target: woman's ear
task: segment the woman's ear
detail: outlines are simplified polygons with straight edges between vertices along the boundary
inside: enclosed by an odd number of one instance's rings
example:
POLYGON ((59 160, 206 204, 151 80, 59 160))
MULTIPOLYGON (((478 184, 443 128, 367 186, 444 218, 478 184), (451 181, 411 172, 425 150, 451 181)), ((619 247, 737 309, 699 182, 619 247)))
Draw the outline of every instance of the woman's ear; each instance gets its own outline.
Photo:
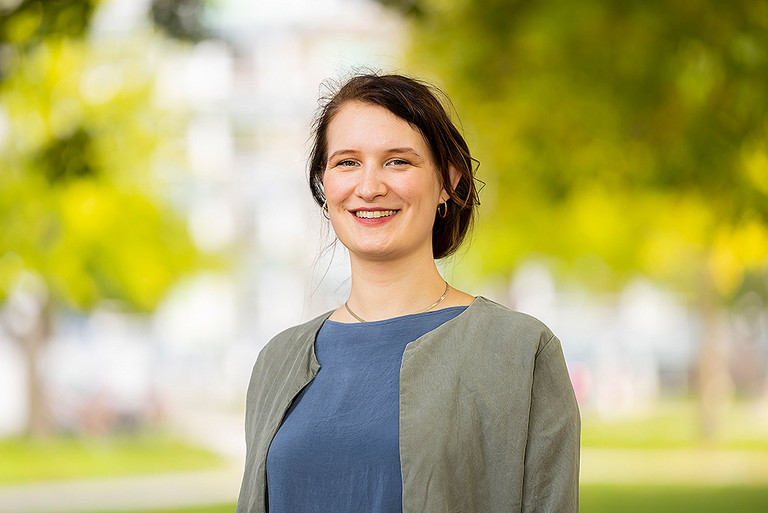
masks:
MULTIPOLYGON (((461 178, 461 174, 453 165, 449 165, 449 177, 451 185, 451 189, 455 191, 456 188, 461 178)), ((444 187, 441 196, 441 202, 444 196, 446 200, 451 197, 450 196, 444 187)))
POLYGON ((449 174, 450 176, 452 189, 454 189, 455 190, 461 178, 461 173, 452 165, 450 166, 449 167, 449 174))

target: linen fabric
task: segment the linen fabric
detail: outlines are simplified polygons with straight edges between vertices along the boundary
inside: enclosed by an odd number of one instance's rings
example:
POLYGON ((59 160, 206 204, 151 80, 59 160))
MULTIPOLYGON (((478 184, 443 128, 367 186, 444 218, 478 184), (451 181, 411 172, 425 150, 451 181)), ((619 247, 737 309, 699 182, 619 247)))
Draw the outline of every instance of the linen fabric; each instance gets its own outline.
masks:
MULTIPOLYGON (((399 442, 402 478, 402 505, 404 513, 429 512, 537 512, 568 513, 578 511, 578 486, 580 417, 559 341, 540 321, 479 296, 465 311, 406 346, 400 368, 399 442)), ((263 348, 255 363, 247 395, 245 430, 247 448, 245 468, 236 513, 261 513, 266 511, 266 459, 269 446, 294 398, 316 376, 320 368, 313 346, 319 329, 332 312, 280 333, 263 348)))
POLYGON ((314 346, 321 368, 316 377, 298 395, 289 409, 269 448, 266 464, 268 507, 270 513, 398 513, 402 511, 399 448, 399 376, 401 359, 406 345, 464 311, 467 307, 459 306, 366 323, 344 323, 325 321, 318 333, 314 346))

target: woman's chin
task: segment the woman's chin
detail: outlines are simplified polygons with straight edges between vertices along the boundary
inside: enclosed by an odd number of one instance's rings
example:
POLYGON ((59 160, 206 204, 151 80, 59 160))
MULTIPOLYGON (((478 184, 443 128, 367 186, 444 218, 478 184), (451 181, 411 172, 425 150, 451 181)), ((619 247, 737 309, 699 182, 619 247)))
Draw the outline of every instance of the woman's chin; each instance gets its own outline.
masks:
POLYGON ((393 223, 391 230, 386 225, 377 228, 360 230, 355 227, 337 233, 338 238, 349 251, 352 256, 368 260, 398 260, 418 255, 431 255, 432 244, 431 233, 431 227, 411 226, 410 230, 397 229, 393 223))
POLYGON ((345 245, 349 251, 351 257, 365 260, 383 262, 417 258, 420 256, 431 258, 431 240, 428 245, 415 247, 411 246, 406 247, 401 245, 393 244, 389 241, 376 243, 345 245))
POLYGON ((367 246, 355 246, 351 247, 347 246, 351 256, 368 260, 376 260, 381 261, 398 258, 398 252, 386 245, 376 246, 367 246))

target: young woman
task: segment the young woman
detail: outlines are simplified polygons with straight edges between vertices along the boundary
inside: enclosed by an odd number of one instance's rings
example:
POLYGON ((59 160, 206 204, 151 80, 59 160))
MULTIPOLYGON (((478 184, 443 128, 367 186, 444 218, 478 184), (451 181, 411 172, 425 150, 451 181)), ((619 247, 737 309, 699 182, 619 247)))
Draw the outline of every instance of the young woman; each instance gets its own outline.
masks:
POLYGON ((322 108, 315 127, 315 141, 309 168, 311 192, 342 243, 348 248, 351 264, 351 293, 343 306, 281 333, 268 343, 257 359, 248 391, 246 421, 247 458, 237 512, 299 513, 304 512, 577 512, 580 417, 558 339, 541 322, 485 299, 452 288, 440 275, 434 261, 455 252, 469 230, 478 200, 469 148, 429 85, 400 75, 360 75, 349 80, 322 108))

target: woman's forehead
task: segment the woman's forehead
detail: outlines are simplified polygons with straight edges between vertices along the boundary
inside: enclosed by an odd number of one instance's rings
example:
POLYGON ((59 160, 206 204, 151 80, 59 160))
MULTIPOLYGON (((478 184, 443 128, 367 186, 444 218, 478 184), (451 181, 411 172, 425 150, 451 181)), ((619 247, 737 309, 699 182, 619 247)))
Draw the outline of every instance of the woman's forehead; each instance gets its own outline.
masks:
POLYGON ((352 145, 357 147, 374 149, 409 148, 424 151, 427 145, 421 132, 409 122, 399 117, 384 107, 378 105, 356 101, 351 101, 344 104, 331 121, 328 130, 328 150, 340 145, 352 145))

